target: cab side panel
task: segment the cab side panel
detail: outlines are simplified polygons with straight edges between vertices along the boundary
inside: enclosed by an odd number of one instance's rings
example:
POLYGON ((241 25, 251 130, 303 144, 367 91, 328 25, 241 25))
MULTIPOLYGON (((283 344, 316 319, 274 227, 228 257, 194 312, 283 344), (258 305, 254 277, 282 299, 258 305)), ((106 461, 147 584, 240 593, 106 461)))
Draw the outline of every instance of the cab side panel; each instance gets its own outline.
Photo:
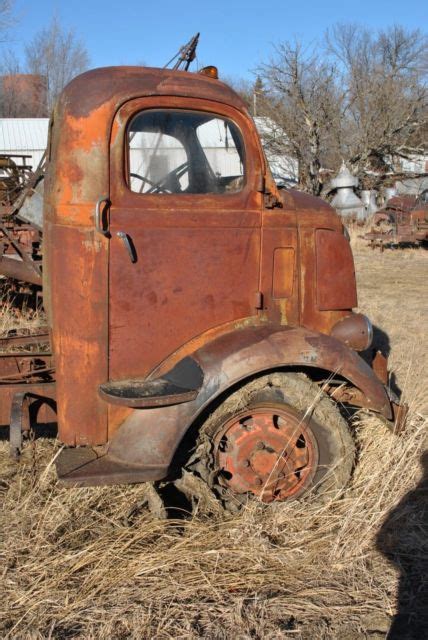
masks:
POLYGON ((101 444, 107 441, 107 406, 98 398, 98 385, 106 380, 107 368, 106 346, 108 337, 107 308, 107 271, 108 257, 107 248, 96 236, 94 230, 54 224, 50 226, 49 235, 51 246, 51 271, 50 275, 51 291, 51 313, 54 327, 53 342, 57 373, 57 396, 59 437, 62 442, 71 445, 101 444))

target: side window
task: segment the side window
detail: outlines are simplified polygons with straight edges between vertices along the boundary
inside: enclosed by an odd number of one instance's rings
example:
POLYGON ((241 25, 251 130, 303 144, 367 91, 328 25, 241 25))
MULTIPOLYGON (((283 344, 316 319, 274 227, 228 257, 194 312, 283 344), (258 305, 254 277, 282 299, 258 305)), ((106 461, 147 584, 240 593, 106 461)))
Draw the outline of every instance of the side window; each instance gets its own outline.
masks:
POLYGON ((241 135, 237 127, 232 121, 208 113, 164 109, 142 111, 133 118, 128 128, 128 185, 132 191, 143 194, 216 193, 236 192, 242 189, 245 180, 244 159, 244 148, 241 135))

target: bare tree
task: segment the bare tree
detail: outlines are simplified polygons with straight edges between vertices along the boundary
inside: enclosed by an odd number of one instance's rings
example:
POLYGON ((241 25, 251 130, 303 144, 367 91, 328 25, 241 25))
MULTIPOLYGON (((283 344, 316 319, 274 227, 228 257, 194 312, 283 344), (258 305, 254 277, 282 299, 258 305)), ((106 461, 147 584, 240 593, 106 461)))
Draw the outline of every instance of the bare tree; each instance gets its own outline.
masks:
POLYGON ((304 49, 300 42, 279 44, 269 62, 260 66, 258 73, 265 89, 263 95, 258 98, 258 114, 266 116, 278 126, 272 126, 271 151, 290 155, 298 160, 300 187, 319 196, 323 186, 323 177, 322 168, 330 163, 330 156, 337 156, 338 136, 341 118, 342 94, 335 82, 337 73, 335 65, 320 59, 316 49, 304 49))
POLYGON ((271 59, 257 69, 266 90, 263 99, 257 99, 258 114, 268 116, 277 126, 273 140, 278 152, 289 154, 299 162, 299 187, 318 195, 321 191, 328 171, 337 170, 343 158, 364 183, 374 186, 383 180, 401 176, 400 159, 422 152, 426 146, 427 114, 427 38, 420 30, 409 31, 398 25, 376 33, 360 25, 335 25, 327 34, 324 41, 306 49, 298 42, 287 42, 277 45, 271 59))
POLYGON ((10 50, 4 51, 0 65, 0 117, 45 117, 48 115, 46 101, 46 82, 43 76, 35 76, 24 73, 18 60, 14 52, 10 50))
POLYGON ((4 41, 6 39, 6 35, 9 28, 14 21, 13 14, 14 0, 0 0, 0 41, 4 41))
POLYGON ((67 83, 75 76, 87 69, 89 62, 88 53, 83 43, 77 39, 74 30, 64 30, 58 19, 54 17, 49 27, 40 31, 25 49, 26 61, 26 66, 29 73, 45 76, 47 84, 47 102, 48 110, 51 110, 59 94, 67 83))
POLYGON ((400 175, 399 160, 424 151, 427 143, 423 133, 426 127, 428 112, 427 108, 426 65, 427 38, 419 30, 409 31, 397 25, 375 34, 357 25, 336 25, 326 36, 328 51, 340 65, 342 71, 340 79, 346 90, 343 126, 346 136, 342 136, 342 146, 343 154, 360 178, 373 186, 383 180, 400 175))

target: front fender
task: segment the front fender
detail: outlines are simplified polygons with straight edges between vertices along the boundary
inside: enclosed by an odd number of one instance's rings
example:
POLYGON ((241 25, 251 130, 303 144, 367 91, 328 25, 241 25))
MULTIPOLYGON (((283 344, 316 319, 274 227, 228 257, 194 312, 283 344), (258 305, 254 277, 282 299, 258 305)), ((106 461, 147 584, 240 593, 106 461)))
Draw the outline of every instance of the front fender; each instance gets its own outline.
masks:
POLYGON ((217 397, 241 381, 260 373, 289 366, 299 366, 320 368, 341 376, 348 380, 364 394, 367 407, 388 419, 393 417, 390 402, 383 386, 370 367, 354 352, 334 338, 302 328, 262 326, 251 326, 225 334, 202 346, 191 355, 203 372, 203 384, 196 398, 192 402, 150 409, 136 409, 125 420, 114 435, 109 445, 109 455, 132 464, 150 467, 168 467, 183 436, 203 410, 217 397))

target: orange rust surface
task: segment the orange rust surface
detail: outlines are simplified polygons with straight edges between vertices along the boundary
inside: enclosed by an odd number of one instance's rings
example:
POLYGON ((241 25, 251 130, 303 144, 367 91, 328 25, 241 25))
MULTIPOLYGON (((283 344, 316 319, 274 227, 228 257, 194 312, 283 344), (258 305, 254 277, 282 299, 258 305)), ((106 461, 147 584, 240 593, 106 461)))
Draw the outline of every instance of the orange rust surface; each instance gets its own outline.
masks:
POLYGON ((101 444, 107 440, 107 409, 104 403, 98 399, 98 385, 105 381, 108 374, 106 348, 108 336, 107 248, 93 230, 62 226, 54 226, 50 233, 51 245, 51 316, 53 324, 53 344, 57 375, 57 392, 59 436, 62 442, 72 445, 101 444), (100 247, 94 251, 94 246, 100 247))
POLYGON ((351 285, 355 282, 355 276, 352 252, 348 241, 342 234, 326 229, 318 229, 315 234, 316 264, 316 288, 318 308, 322 311, 329 311, 339 309, 350 309, 357 306, 356 287, 351 285))
POLYGON ((272 293, 274 298, 288 298, 292 296, 295 267, 295 251, 294 247, 283 247, 274 249, 273 258, 274 263, 273 268, 273 274, 272 293))
POLYGON ((310 428, 310 421, 290 408, 278 405, 271 404, 247 409, 234 416, 219 430, 214 439, 214 454, 218 467, 224 471, 219 479, 220 483, 237 494, 254 494, 263 502, 281 501, 301 494, 314 476, 318 462, 318 450, 316 440, 310 428))
POLYGON ((271 322, 277 322, 281 324, 299 325, 299 289, 298 270, 293 261, 288 264, 279 264, 279 251, 297 255, 298 249, 298 232, 296 226, 296 216, 294 211, 281 210, 281 213, 274 214, 269 212, 264 212, 263 217, 262 244, 262 257, 260 281, 260 289, 263 294, 263 304, 264 312, 271 322), (287 288, 294 291, 294 296, 283 295, 287 288), (272 217, 275 221, 274 227, 272 217))
MULTIPOLYGON (((219 81, 191 73, 135 67, 96 69, 77 78, 65 89, 55 110, 49 144, 50 163, 46 179, 45 236, 46 257, 44 275, 56 363, 60 438, 68 444, 103 444, 128 414, 122 409, 107 408, 96 392, 100 383, 126 376, 144 377, 163 363, 208 342, 227 327, 239 327, 248 322, 302 325, 327 332, 343 314, 343 301, 332 312, 319 309, 315 287, 316 261, 314 228, 336 230, 340 235, 342 226, 332 209, 320 200, 293 190, 274 195, 284 206, 273 210, 265 207, 262 185, 267 183, 275 191, 255 127, 240 97, 219 81), (226 194, 180 194, 179 198, 166 194, 136 195, 127 186, 125 172, 125 130, 131 116, 140 109, 170 107, 209 111, 234 120, 244 137, 247 179, 242 191, 226 194), (94 203, 102 196, 109 197, 110 238, 104 237, 94 229, 94 203), (138 261, 132 264, 116 232, 128 233, 135 245, 138 261), (262 299, 261 309, 254 301, 262 299)), ((350 296, 347 292, 346 304, 352 303, 355 284, 352 269, 348 269, 350 296)))
MULTIPOLYGON (((260 237, 262 198, 257 189, 264 169, 259 143, 251 122, 234 107, 207 100, 158 96, 129 101, 120 109, 115 118, 112 136, 110 180, 111 186, 109 295, 110 299, 109 352, 109 377, 113 380, 146 375, 169 355, 194 338, 215 327, 256 314, 255 296, 259 286, 260 254, 260 237), (230 118, 239 126, 245 142, 246 180, 244 188, 237 193, 223 194, 141 194, 131 191, 127 184, 124 169, 126 154, 126 126, 135 113, 155 107, 200 110, 230 118), (137 259, 133 265, 118 235, 119 230, 125 232, 132 240, 137 259)), ((118 426, 110 423, 110 431, 118 426)))

